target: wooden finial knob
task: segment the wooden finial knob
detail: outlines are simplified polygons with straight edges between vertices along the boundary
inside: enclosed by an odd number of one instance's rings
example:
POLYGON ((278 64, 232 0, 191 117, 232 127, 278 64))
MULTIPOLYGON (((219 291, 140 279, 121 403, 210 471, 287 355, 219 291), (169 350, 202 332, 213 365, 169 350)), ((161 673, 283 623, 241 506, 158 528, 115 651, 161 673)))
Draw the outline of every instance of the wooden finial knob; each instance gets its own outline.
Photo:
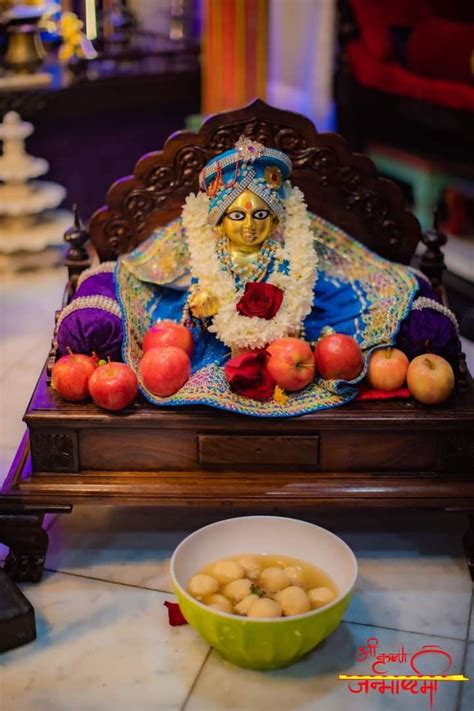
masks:
POLYGON ((442 274, 445 269, 444 255, 441 248, 447 243, 447 237, 439 228, 439 215, 437 207, 433 216, 433 229, 423 234, 422 240, 427 248, 421 258, 420 267, 421 271, 427 275, 435 288, 440 289, 442 282, 442 274))
POLYGON ((88 254, 84 247, 84 246, 89 239, 89 234, 82 223, 77 205, 73 205, 74 219, 74 224, 64 232, 64 239, 70 246, 66 258, 66 262, 81 262, 89 259, 88 254))
POLYGON ((70 247, 66 255, 65 264, 68 269, 70 280, 70 288, 74 291, 78 276, 82 271, 90 266, 90 258, 85 246, 89 239, 89 233, 85 228, 80 218, 78 207, 74 204, 73 208, 74 216, 74 224, 64 232, 64 240, 70 247))

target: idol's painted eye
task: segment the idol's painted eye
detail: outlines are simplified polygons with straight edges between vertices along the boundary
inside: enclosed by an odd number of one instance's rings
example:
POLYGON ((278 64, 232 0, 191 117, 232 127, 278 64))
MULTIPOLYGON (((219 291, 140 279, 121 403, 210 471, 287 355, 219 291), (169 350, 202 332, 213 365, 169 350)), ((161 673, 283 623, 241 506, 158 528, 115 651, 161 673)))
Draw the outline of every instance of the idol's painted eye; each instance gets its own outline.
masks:
POLYGON ((232 220, 236 221, 240 221, 245 219, 245 213, 242 211, 236 210, 234 210, 226 214, 227 217, 232 220))
POLYGON ((267 218, 269 216, 270 212, 268 210, 262 209, 258 209, 260 210, 256 210, 253 214, 253 217, 259 220, 263 220, 267 218))

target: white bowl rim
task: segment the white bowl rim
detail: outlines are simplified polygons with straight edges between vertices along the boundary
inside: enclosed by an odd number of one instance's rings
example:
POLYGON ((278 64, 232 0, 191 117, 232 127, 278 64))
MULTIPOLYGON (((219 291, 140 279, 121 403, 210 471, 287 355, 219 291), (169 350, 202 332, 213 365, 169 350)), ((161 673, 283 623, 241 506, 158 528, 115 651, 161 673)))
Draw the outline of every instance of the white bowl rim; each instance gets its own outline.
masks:
POLYGON ((329 530, 310 522, 289 517, 266 515, 249 515, 220 520, 199 528, 190 534, 178 544, 173 553, 170 562, 170 573, 173 583, 186 598, 208 612, 212 613, 227 619, 237 620, 249 624, 258 624, 262 622, 284 623, 293 620, 303 619, 320 614, 335 606, 353 590, 358 574, 358 564, 355 554, 345 541, 329 530), (308 612, 290 616, 249 618, 222 611, 204 604, 189 594, 178 581, 174 571, 175 561, 180 550, 189 539, 198 535, 201 531, 239 520, 248 520, 251 519, 264 519, 276 521, 280 520, 297 522, 323 531, 331 537, 337 540, 348 552, 353 564, 353 575, 351 584, 332 601, 321 607, 308 612))

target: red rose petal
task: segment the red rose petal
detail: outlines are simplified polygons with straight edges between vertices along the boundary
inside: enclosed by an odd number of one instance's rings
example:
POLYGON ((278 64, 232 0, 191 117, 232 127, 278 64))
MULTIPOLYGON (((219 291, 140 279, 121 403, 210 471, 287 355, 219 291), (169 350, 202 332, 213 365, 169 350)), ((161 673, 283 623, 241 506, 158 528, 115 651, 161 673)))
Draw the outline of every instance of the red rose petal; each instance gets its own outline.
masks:
POLYGON ((355 400, 361 401, 368 400, 374 400, 393 399, 400 398, 405 399, 411 397, 408 388, 404 387, 391 391, 386 391, 377 389, 373 389, 366 386, 359 386, 359 393, 355 400))
POLYGON ((274 381, 264 367, 268 354, 265 349, 257 349, 259 350, 245 352, 228 361, 224 368, 224 372, 230 386, 231 390, 246 397, 258 400, 269 400, 273 395, 274 385, 274 381))
POLYGON ((165 601, 164 605, 168 610, 168 614, 169 624, 172 626, 178 626, 188 624, 181 611, 179 604, 167 601, 165 601))
POLYGON ((241 315, 249 317, 258 317, 268 320, 274 317, 281 307, 284 295, 282 290, 271 284, 259 282, 250 282, 245 285, 245 292, 238 303, 236 308, 241 315))

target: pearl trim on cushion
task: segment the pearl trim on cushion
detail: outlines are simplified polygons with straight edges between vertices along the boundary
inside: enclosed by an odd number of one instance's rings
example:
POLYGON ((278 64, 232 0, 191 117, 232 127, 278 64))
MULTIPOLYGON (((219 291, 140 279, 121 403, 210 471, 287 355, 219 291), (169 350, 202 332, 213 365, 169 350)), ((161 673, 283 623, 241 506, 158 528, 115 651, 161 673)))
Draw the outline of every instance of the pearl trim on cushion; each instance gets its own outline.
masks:
POLYGON ((427 297, 419 297, 413 302, 412 309, 415 310, 421 310, 425 308, 429 308, 442 314, 448 318, 453 324, 455 328, 458 335, 459 335, 459 325, 455 315, 450 309, 436 301, 427 297))
POLYGON ((106 311, 121 319, 122 317, 121 310, 118 303, 112 298, 99 295, 91 295, 76 298, 62 310, 58 318, 57 325, 58 330, 63 320, 73 312, 88 308, 93 308, 106 311))
POLYGON ((109 261, 101 263, 97 266, 90 267, 82 272, 79 276, 77 283, 76 290, 82 285, 84 281, 91 277, 101 273, 110 273, 115 270, 116 262, 114 261, 109 261))

